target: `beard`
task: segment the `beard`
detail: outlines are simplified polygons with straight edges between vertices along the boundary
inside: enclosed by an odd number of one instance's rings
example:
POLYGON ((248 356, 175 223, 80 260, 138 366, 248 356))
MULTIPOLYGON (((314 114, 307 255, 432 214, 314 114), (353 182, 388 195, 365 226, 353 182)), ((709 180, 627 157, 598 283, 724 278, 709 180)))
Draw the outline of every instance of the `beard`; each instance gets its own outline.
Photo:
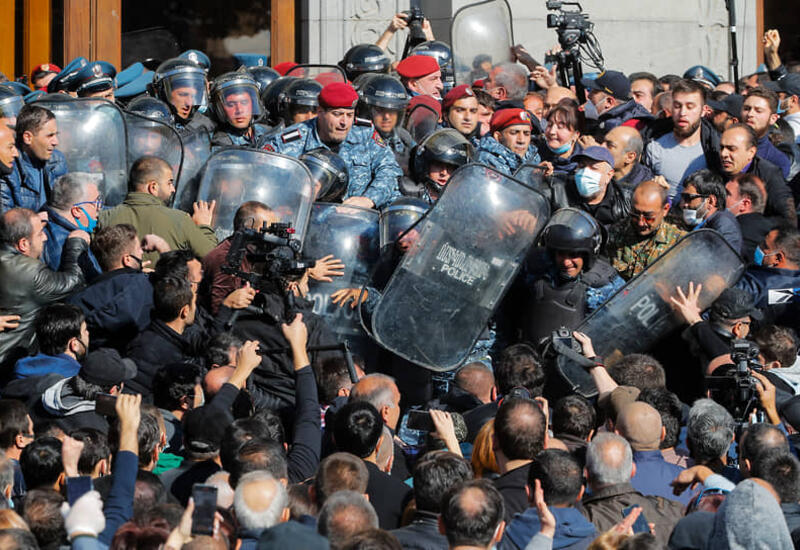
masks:
POLYGON ((677 126, 674 126, 674 132, 678 137, 685 138, 690 136, 700 127, 701 123, 701 119, 698 119, 697 121, 689 125, 687 128, 683 129, 677 126))

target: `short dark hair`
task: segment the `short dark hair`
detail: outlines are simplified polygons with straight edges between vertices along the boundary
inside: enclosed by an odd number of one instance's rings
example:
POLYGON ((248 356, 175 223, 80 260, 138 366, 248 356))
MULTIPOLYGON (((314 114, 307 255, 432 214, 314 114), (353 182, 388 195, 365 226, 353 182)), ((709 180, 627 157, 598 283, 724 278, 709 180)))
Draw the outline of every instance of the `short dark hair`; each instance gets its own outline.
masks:
POLYGON ((726 202, 726 190, 722 179, 718 174, 707 169, 702 169, 694 172, 687 177, 683 184, 684 188, 690 185, 694 186, 698 194, 705 196, 711 196, 715 197, 717 210, 724 210, 726 202))
POLYGON ((15 550, 39 550, 39 546, 33 533, 27 529, 17 528, 8 528, 0 531, 0 547, 5 548, 12 548, 15 550))
POLYGON ((106 435, 98 430, 90 428, 83 428, 73 431, 68 435, 75 439, 82 441, 84 444, 78 464, 78 470, 81 475, 91 475, 94 469, 99 462, 104 459, 109 460, 111 452, 106 435))
POLYGON ((652 95, 654 98, 656 94, 662 91, 662 89, 658 79, 655 75, 649 72, 634 72, 629 75, 629 81, 632 83, 638 80, 646 80, 650 82, 652 86, 652 95))
POLYGON ((237 419, 227 427, 223 435, 220 450, 220 461, 224 470, 230 472, 236 459, 236 455, 241 446, 253 439, 258 439, 269 440, 269 432, 265 423, 259 418, 250 417, 246 418, 237 419))
POLYGON ((751 466, 760 461, 762 457, 768 450, 777 449, 788 453, 790 449, 788 441, 781 430, 774 426, 764 423, 758 423, 749 425, 741 437, 739 443, 739 455, 742 460, 749 459, 751 466))
POLYGON ((681 93, 687 94, 692 93, 697 93, 701 95, 702 103, 705 104, 706 100, 707 92, 705 87, 696 81, 689 79, 682 79, 670 85, 670 89, 673 99, 676 94, 681 93))
POLYGON ((238 450, 229 471, 229 484, 234 490, 237 486, 239 481, 245 474, 256 471, 266 471, 276 479, 288 479, 288 468, 285 451, 282 445, 274 441, 255 438, 244 443, 238 450))
POLYGON ((58 480, 63 471, 61 452, 61 442, 53 437, 41 437, 28 444, 22 451, 19 462, 22 473, 28 488, 51 488, 58 480))
POLYGON ((472 89, 479 104, 480 105, 486 107, 491 110, 495 111, 497 107, 497 101, 490 93, 485 90, 481 89, 472 89))
POLYGON ((796 263, 800 263, 800 233, 797 228, 787 224, 782 224, 777 228, 777 234, 775 240, 775 247, 783 251, 789 261, 796 263))
POLYGON ((503 395, 507 394, 515 387, 524 387, 534 396, 541 396, 545 385, 545 373, 541 358, 537 352, 528 344, 521 343, 512 345, 504 349, 496 366, 496 377, 499 391, 503 395))
POLYGON ((662 387, 663 388, 647 388, 641 391, 636 400, 649 404, 659 412, 666 434, 660 445, 660 449, 674 447, 678 444, 680 432, 682 415, 682 404, 677 395, 662 387))
POLYGON ((134 498, 134 516, 137 517, 145 510, 147 510, 158 504, 162 504, 167 502, 167 493, 166 489, 158 476, 150 471, 140 469, 137 473, 135 485, 134 498))
POLYGON ((665 84, 671 88, 678 82, 683 79, 678 75, 672 74, 667 74, 658 78, 658 82, 662 87, 663 89, 665 84))
POLYGON ((653 357, 645 354, 632 353, 624 356, 616 362, 608 369, 611 376, 617 384, 622 385, 635 387, 641 390, 648 388, 664 387, 666 384, 666 377, 664 369, 660 362, 653 357))
POLYGON ((181 405, 181 399, 186 396, 194 397, 194 388, 202 374, 202 367, 191 363, 173 363, 160 368, 153 377, 153 402, 159 408, 170 411, 179 409, 181 405))
POLYGON ((766 188, 760 178, 754 174, 746 173, 739 173, 730 179, 738 185, 738 193, 740 197, 743 196, 749 198, 754 212, 763 214, 766 204, 766 197, 765 192, 766 188))
POLYGON ((194 295, 191 284, 186 278, 179 277, 168 276, 158 280, 153 285, 154 317, 162 321, 167 322, 173 321, 179 317, 183 308, 191 305, 194 295))
POLYGON ((403 547, 399 541, 391 532, 380 529, 370 529, 365 531, 358 533, 351 537, 342 550, 403 550, 403 547))
POLYGON ((338 450, 352 453, 360 458, 365 458, 374 452, 382 434, 384 424, 379 412, 373 405, 364 401, 354 401, 346 404, 336 413, 334 421, 334 439, 338 450))
POLYGON ((247 222, 252 222, 256 212, 260 210, 271 211, 270 206, 258 201, 248 201, 241 204, 234 215, 233 226, 234 231, 248 228, 257 230, 262 229, 259 227, 249 227, 247 222))
POLYGON ((153 414, 143 409, 140 414, 140 422, 138 430, 138 457, 139 467, 143 468, 149 465, 153 458, 153 453, 160 442, 161 434, 159 423, 157 417, 153 414))
POLYGON ((113 270, 115 265, 121 263, 122 257, 131 252, 134 244, 138 239, 138 235, 136 230, 131 224, 118 224, 104 227, 94 233, 91 244, 91 249, 104 273, 113 270))
POLYGON ((767 101, 771 114, 777 113, 779 101, 778 95, 767 87, 759 86, 748 91, 745 100, 750 97, 759 97, 767 101))
POLYGON ((459 456, 447 451, 435 451, 426 453, 417 463, 414 472, 414 493, 417 510, 439 514, 443 495, 450 487, 461 482, 473 479, 473 474, 471 466, 466 460, 459 456))
POLYGON ((43 107, 35 105, 28 104, 23 106, 17 116, 15 128, 17 140, 21 141, 24 133, 29 132, 34 135, 38 134, 48 122, 56 118, 53 112, 43 107))
POLYGON ((540 481, 546 503, 551 506, 556 505, 573 505, 579 496, 583 484, 582 467, 576 458, 568 452, 560 449, 549 449, 541 452, 531 464, 528 476, 528 483, 532 495, 536 479, 540 481))
POLYGON ((565 434, 574 436, 585 440, 596 427, 596 413, 593 406, 585 399, 578 395, 569 395, 558 400, 553 408, 552 417, 552 428, 554 434, 565 434))
POLYGON ((143 156, 136 160, 131 167, 129 178, 129 190, 133 191, 150 181, 159 179, 164 171, 171 168, 167 162, 160 158, 153 156, 143 156))
POLYGON ((166 277, 174 277, 188 279, 189 270, 188 269, 188 262, 196 258, 193 252, 187 249, 178 249, 169 251, 160 255, 154 271, 151 276, 151 281, 154 282, 166 277))
POLYGON ((206 349, 206 361, 209 368, 215 365, 220 366, 226 366, 230 363, 228 353, 230 347, 241 348, 244 343, 242 339, 230 332, 225 331, 217 334, 210 340, 206 349))
POLYGON ((444 495, 441 502, 441 520, 445 527, 446 536, 451 548, 457 546, 487 546, 491 541, 497 529, 505 514, 505 508, 503 498, 492 482, 485 479, 477 479, 463 482, 450 488, 444 495), (470 499, 469 505, 465 503, 465 499, 470 499))
POLYGON ((800 464, 793 454, 787 450, 773 448, 766 451, 752 465, 752 475, 769 482, 778 494, 782 503, 797 503, 800 498, 800 464))
POLYGON ((274 441, 282 445, 286 442, 286 431, 280 416, 276 411, 268 408, 263 408, 253 414, 252 418, 257 420, 262 424, 264 431, 264 437, 270 441, 274 441))
POLYGON ((798 341, 797 336, 791 328, 780 326, 771 325, 762 327, 753 335, 753 339, 758 346, 761 354, 767 362, 778 361, 783 368, 792 366, 797 359, 798 351, 798 341))
POLYGON ((10 448, 14 445, 16 437, 20 434, 27 434, 29 426, 28 423, 28 413, 24 403, 21 401, 13 399, 0 399, 0 449, 5 450, 10 448))
POLYGON ((100 385, 85 381, 80 372, 75 376, 67 380, 67 384, 72 391, 79 397, 84 400, 90 401, 94 401, 98 393, 108 393, 116 384, 100 385))
POLYGON ((369 474, 363 460, 349 453, 339 452, 330 455, 321 461, 314 482, 317 503, 320 507, 330 495, 343 490, 349 490, 359 493, 365 493, 369 479, 369 474))
POLYGON ((320 403, 325 404, 332 404, 341 388, 348 388, 352 386, 348 368, 346 361, 341 357, 330 357, 322 361, 317 370, 317 384, 320 403))
POLYGON ((32 221, 36 213, 26 208, 16 207, 8 210, 0 216, 0 242, 14 248, 22 238, 30 239, 33 235, 34 227, 32 221))
POLYGON ((498 410, 494 423, 496 439, 501 450, 508 460, 533 460, 544 448, 546 421, 544 415, 536 402, 528 399, 520 398, 505 398, 498 410))
POLYGON ((23 517, 35 537, 40 548, 58 548, 63 544, 67 544, 67 535, 60 509, 64 501, 61 495, 53 489, 33 489, 26 492, 23 509, 23 517))
POLYGON ((545 118, 548 122, 553 122, 556 117, 558 116, 562 117, 564 122, 569 129, 574 130, 581 130, 581 122, 579 112, 577 108, 573 107, 570 103, 560 101, 549 110, 545 118))
POLYGON ((85 320, 84 312, 75 305, 60 303, 55 303, 43 307, 38 314, 34 326, 38 344, 41 352, 52 356, 64 353, 70 340, 74 338, 80 338, 81 332, 81 327, 85 320))
POLYGON ((748 136, 746 144, 748 148, 757 148, 758 139, 754 129, 746 124, 739 122, 740 123, 735 123, 728 127, 723 133, 733 130, 739 129, 745 132, 748 136))

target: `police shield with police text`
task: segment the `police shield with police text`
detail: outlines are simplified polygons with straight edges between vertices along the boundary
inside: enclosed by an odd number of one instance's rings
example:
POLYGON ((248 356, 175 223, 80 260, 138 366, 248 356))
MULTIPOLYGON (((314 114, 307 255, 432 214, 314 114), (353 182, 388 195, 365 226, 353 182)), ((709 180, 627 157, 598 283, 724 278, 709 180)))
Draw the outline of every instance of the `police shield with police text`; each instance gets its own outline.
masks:
POLYGON ((410 230, 417 235, 377 301, 370 319, 370 331, 378 343, 401 357, 431 370, 440 371, 450 370, 463 362, 483 330, 517 271, 528 249, 547 220, 550 208, 543 196, 513 179, 484 166, 469 163, 454 173, 440 199, 428 214, 410 230))

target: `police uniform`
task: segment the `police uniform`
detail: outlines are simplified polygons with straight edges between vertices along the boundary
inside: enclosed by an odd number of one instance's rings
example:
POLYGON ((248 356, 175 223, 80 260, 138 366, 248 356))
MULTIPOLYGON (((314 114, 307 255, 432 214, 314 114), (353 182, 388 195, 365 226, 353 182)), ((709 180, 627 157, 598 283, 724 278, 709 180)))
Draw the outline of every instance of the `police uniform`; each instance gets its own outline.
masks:
POLYGON ((396 126, 387 137, 383 137, 384 141, 393 152, 397 162, 404 174, 408 174, 408 167, 410 152, 415 143, 412 137, 408 131, 401 127, 396 126))
POLYGON ((247 133, 236 130, 236 131, 226 124, 217 128, 212 137, 212 148, 233 147, 248 147, 255 148, 262 138, 271 131, 270 127, 257 123, 251 126, 252 130, 252 137, 248 137, 247 133))
MULTIPOLYGON (((321 141, 317 128, 317 119, 311 119, 288 127, 284 132, 275 136, 266 138, 259 144, 259 148, 297 158, 305 152, 322 147, 327 148, 338 154, 346 163, 349 174, 349 184, 344 198, 363 196, 373 201, 375 208, 379 209, 399 197, 398 180, 403 174, 396 160, 392 150, 369 121, 357 119, 343 142, 333 149, 321 141)), ((349 84, 333 83, 324 87, 319 97, 320 104, 332 108, 351 108, 359 97, 349 84), (336 105, 340 93, 345 95, 349 102, 349 107, 336 105)))
POLYGON ((490 124, 490 132, 480 140, 480 144, 476 156, 476 162, 487 165, 502 173, 510 176, 523 164, 537 164, 542 161, 536 147, 532 141, 523 157, 503 145, 492 136, 495 132, 501 132, 508 127, 518 125, 527 125, 532 130, 531 116, 524 109, 512 108, 498 110, 492 117, 490 124))

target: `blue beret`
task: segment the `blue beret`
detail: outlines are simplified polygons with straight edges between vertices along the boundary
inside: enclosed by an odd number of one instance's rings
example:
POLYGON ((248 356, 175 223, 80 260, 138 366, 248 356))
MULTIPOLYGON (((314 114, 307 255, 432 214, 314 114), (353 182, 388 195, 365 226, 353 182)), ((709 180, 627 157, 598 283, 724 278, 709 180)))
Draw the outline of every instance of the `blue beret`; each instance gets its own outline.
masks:
POLYGON ((234 53, 233 56, 241 66, 249 67, 254 66, 261 66, 268 67, 268 58, 265 54, 245 53, 234 53))
POLYGON ((50 93, 62 91, 72 91, 75 79, 79 71, 88 64, 88 60, 83 57, 77 57, 69 62, 60 73, 58 73, 48 85, 47 90, 50 93))
POLYGON ((119 72, 116 77, 116 83, 118 88, 122 87, 133 81, 146 71, 145 67, 140 62, 136 62, 119 72))
POLYGON ((147 92, 147 85, 153 81, 154 72, 150 71, 144 71, 136 78, 124 85, 119 87, 115 92, 115 97, 122 99, 132 98, 147 92))

